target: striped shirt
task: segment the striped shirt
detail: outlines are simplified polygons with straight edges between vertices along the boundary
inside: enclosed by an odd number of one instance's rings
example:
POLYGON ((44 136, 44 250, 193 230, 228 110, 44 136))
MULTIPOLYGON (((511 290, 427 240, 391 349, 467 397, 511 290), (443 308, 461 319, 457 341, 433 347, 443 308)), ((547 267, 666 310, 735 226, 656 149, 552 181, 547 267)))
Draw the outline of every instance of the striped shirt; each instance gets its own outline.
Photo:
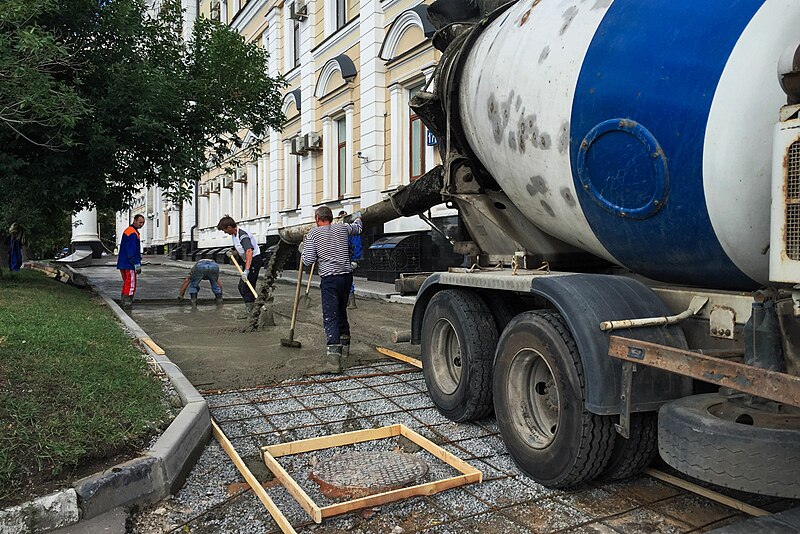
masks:
POLYGON ((307 233, 302 254, 302 261, 307 266, 317 263, 317 269, 320 277, 342 274, 347 274, 352 272, 349 243, 349 236, 361 234, 362 227, 361 219, 357 219, 354 223, 335 223, 328 225, 315 227, 307 233))

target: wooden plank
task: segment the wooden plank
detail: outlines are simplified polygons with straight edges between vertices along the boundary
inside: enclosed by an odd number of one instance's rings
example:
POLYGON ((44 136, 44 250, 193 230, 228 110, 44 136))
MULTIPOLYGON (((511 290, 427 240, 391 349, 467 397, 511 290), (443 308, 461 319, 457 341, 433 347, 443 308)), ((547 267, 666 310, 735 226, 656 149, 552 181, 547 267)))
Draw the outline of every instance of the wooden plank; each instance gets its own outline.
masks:
POLYGON ((322 517, 329 517, 368 507, 378 506, 410 497, 434 494, 449 489, 478 481, 478 475, 464 475, 427 483, 406 488, 402 488, 325 507, 321 509, 322 517))
POLYGON ((610 356, 623 360, 654 367, 715 384, 782 403, 800 407, 800 377, 712 357, 663 345, 615 336, 611 336, 608 351, 610 356))
POLYGON ((418 368, 422 369, 422 364, 421 360, 399 353, 383 347, 376 347, 377 351, 385 355, 393 358, 410 364, 418 368))
POLYGON ((392 425, 374 429, 369 429, 337 434, 315 438, 306 439, 287 443, 262 447, 262 451, 269 453, 273 457, 278 457, 357 443, 393 437, 400 435, 401 430, 399 425, 392 425))
POLYGON ((289 474, 266 450, 262 449, 262 457, 266 465, 275 476, 300 505, 311 517, 316 523, 320 523, 322 519, 320 508, 314 502, 311 498, 295 481, 289 474))
POLYGON ((166 354, 164 350, 154 342, 151 338, 147 337, 141 337, 141 341, 149 347, 155 354, 160 355, 164 355, 166 354))
POLYGON ((296 531, 272 500, 256 478, 244 463, 241 458, 215 421, 212 418, 212 431, 214 436, 226 452, 255 494, 264 505, 269 513, 284 533, 289 534, 296 534, 296 531))
POLYGON ((409 439, 442 461, 461 472, 467 475, 478 475, 478 482, 482 482, 482 472, 476 469, 466 462, 440 447, 428 439, 402 424, 400 426, 401 435, 409 439))
POLYGON ((755 517, 761 516, 770 515, 770 512, 747 504, 743 502, 674 476, 651 468, 647 468, 642 472, 650 476, 704 497, 729 507, 743 512, 755 517))

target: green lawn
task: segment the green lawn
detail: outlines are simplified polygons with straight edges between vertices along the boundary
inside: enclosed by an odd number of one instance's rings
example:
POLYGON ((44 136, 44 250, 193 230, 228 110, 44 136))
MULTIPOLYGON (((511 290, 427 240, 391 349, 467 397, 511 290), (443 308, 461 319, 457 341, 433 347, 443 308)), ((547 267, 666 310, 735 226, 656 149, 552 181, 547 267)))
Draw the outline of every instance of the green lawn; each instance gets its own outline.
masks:
POLYGON ((31 489, 55 478, 67 476, 76 469, 120 453, 135 451, 168 422, 168 405, 159 382, 150 375, 141 353, 123 332, 111 312, 90 292, 62 284, 32 270, 9 274, 4 270, 4 278, 0 280, 0 506, 18 501, 31 489))

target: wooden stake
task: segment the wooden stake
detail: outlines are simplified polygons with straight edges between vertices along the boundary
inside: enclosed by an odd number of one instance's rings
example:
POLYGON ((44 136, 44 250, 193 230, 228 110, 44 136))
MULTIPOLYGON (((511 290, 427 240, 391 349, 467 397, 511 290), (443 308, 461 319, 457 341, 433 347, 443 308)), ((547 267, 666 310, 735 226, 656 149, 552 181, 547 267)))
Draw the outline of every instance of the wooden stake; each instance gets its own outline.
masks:
POLYGON ((212 418, 212 431, 214 436, 231 459, 261 502, 262 502, 272 517, 284 533, 289 534, 296 534, 296 531, 278 508, 252 473, 247 467, 230 442, 212 418))

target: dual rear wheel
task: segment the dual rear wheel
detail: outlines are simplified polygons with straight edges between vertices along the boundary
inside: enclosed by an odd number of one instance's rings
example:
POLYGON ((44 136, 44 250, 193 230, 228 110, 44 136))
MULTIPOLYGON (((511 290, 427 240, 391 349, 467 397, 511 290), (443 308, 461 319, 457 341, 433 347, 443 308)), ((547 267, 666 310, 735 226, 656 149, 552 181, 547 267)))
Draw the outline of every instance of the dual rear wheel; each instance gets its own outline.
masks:
POLYGON ((544 310, 522 312, 511 319, 497 316, 497 309, 506 310, 501 304, 490 305, 476 293, 462 289, 447 289, 436 294, 427 307, 422 333, 423 372, 430 395, 442 414, 455 421, 466 421, 486 416, 494 409, 502 437, 512 457, 522 470, 538 482, 553 487, 566 487, 598 477, 613 479, 630 476, 648 465, 657 452, 655 414, 633 414, 630 437, 628 441, 615 433, 615 416, 600 416, 586 411, 584 399, 585 377, 576 345, 564 321, 557 312, 544 310), (498 337, 498 326, 502 327, 502 335, 498 337))

